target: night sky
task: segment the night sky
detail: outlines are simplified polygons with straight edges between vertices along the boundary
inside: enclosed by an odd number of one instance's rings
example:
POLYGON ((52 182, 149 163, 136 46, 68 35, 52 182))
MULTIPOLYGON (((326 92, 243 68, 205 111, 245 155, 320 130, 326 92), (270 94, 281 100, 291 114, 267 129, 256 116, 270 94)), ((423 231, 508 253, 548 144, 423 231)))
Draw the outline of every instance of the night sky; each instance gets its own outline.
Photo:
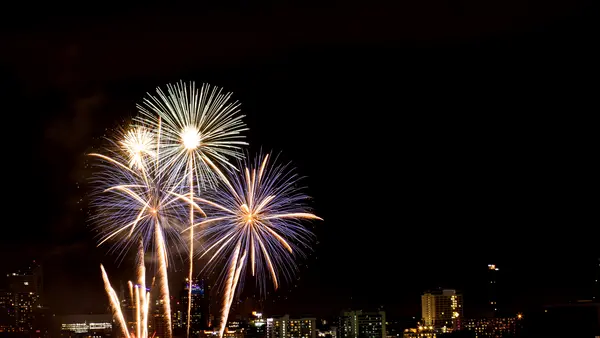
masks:
POLYGON ((316 224, 318 242, 295 284, 267 297, 267 310, 276 313, 332 315, 344 307, 371 309, 381 305, 394 315, 420 315, 420 292, 438 286, 463 290, 467 314, 477 308, 485 297, 487 263, 499 265, 504 304, 513 312, 545 303, 585 297, 597 258, 598 126, 594 118, 597 113, 598 49, 590 2, 504 0, 489 8, 478 1, 430 0, 401 5, 381 1, 349 2, 281 2, 277 5, 246 1, 139 7, 103 3, 73 8, 52 3, 31 13, 23 4, 2 13, 0 71, 3 129, 4 211, 0 272, 9 272, 36 258, 45 268, 47 303, 60 314, 105 310, 106 303, 98 267, 102 261, 116 277, 127 268, 126 261, 118 268, 104 248, 97 248, 86 217, 86 152, 100 145, 103 134, 135 113, 135 104, 150 90, 181 79, 209 83, 226 88, 242 103, 251 150, 272 149, 293 162, 305 179, 315 212, 326 220, 316 224))

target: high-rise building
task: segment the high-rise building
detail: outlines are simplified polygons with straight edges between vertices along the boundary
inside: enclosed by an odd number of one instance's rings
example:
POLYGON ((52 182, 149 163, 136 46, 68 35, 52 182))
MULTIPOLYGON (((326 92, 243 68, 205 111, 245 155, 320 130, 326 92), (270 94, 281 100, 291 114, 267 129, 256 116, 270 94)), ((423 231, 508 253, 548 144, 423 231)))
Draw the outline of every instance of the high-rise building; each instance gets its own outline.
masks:
POLYGON ((0 332, 15 332, 15 325, 16 323, 13 303, 14 301, 11 291, 4 291, 0 290, 0 332))
POLYGON ((358 310, 360 311, 347 311, 342 313, 339 320, 339 338, 384 338, 387 336, 385 311, 371 312, 365 312, 358 310))
POLYGON ((182 324, 185 328, 187 324, 188 306, 188 289, 191 285, 191 308, 190 329, 190 333, 198 334, 200 331, 209 329, 211 327, 210 318, 210 288, 205 280, 201 279, 194 279, 190 284, 186 277, 180 296, 181 313, 180 315, 182 324))
POLYGON ((153 331, 154 338, 163 338, 167 337, 168 333, 168 325, 166 317, 164 311, 164 300, 155 298, 156 299, 154 309, 153 323, 152 327, 153 331))
POLYGON ((27 269, 21 270, 7 275, 9 283, 10 292, 12 297, 16 330, 19 332, 29 332, 33 330, 34 322, 35 318, 34 311, 36 307, 41 307, 41 297, 43 286, 43 275, 41 266, 34 262, 27 269))
POLYGON ((289 315, 277 318, 269 318, 266 320, 267 328, 267 338, 316 338, 316 318, 307 318, 291 319, 289 315))
POLYGON ((488 316, 493 317, 497 317, 499 309, 498 304, 498 290, 497 286, 498 278, 498 274, 499 268, 494 264, 488 264, 488 300, 487 304, 488 312, 488 316))
MULTIPOLYGON (((174 335, 186 335, 185 328, 183 321, 183 306, 181 303, 181 299, 177 298, 176 300, 174 299, 171 300, 171 305, 172 309, 171 314, 171 318, 173 327, 173 331, 174 335)), ((187 307, 185 310, 187 311, 187 307)))
POLYGON ((422 309, 423 325, 427 327, 431 326, 436 330, 443 332, 447 331, 460 330, 461 328, 461 320, 463 316, 463 300, 462 295, 455 290, 447 289, 441 290, 428 291, 422 294, 422 309))

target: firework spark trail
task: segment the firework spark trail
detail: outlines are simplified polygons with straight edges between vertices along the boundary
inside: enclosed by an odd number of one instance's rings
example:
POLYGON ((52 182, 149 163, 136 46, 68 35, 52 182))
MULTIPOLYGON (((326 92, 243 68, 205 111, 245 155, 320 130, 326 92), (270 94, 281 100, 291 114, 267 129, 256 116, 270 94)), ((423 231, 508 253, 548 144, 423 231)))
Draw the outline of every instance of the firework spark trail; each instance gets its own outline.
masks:
POLYGON ((237 259, 240 251, 240 243, 238 242, 234 251, 233 251, 231 259, 225 287, 223 306, 221 313, 222 317, 221 317, 219 333, 219 337, 222 337, 223 333, 225 329, 228 318, 229 310, 228 312, 229 306, 228 306, 231 295, 234 291, 234 277, 236 270, 237 259))
MULTIPOLYGON (((233 263, 237 263, 237 265, 231 264, 232 269, 230 269, 229 273, 228 284, 226 288, 223 305, 222 312, 222 316, 219 333, 219 337, 222 337, 225 330, 230 308, 232 306, 235 294, 235 291, 237 287, 241 272, 243 268, 246 263, 246 254, 245 252, 238 262, 231 262, 233 263)), ((239 248, 238 248, 236 256, 239 255, 239 248)))
POLYGON ((159 269, 160 281, 159 279, 161 293, 163 302, 163 307, 167 325, 167 337, 172 337, 171 314, 170 295, 168 283, 166 249, 164 246, 164 241, 162 235, 161 229, 157 221, 155 226, 157 250, 159 265, 159 269))
POLYGON ((266 288, 266 279, 270 277, 276 290, 279 286, 280 276, 289 279, 296 268, 295 262, 296 256, 303 256, 302 248, 308 248, 313 233, 301 224, 301 220, 323 220, 309 212, 303 202, 307 197, 296 188, 299 178, 287 165, 269 165, 269 155, 259 158, 252 164, 246 162, 245 169, 229 176, 222 189, 217 189, 207 194, 208 198, 200 197, 194 198, 210 216, 193 225, 199 229, 198 233, 204 245, 201 258, 206 255, 210 257, 205 268, 211 268, 222 257, 229 257, 229 265, 224 277, 224 298, 219 332, 222 337, 234 295, 242 288, 244 273, 247 266, 246 257, 250 257, 250 268, 263 292, 266 288))
MULTIPOLYGON (((239 115, 239 102, 230 102, 231 93, 222 94, 221 89, 203 84, 198 90, 193 82, 187 85, 181 82, 167 86, 167 93, 157 87, 157 96, 148 95, 143 104, 138 106, 141 115, 137 120, 144 125, 151 126, 161 131, 160 152, 165 159, 168 172, 164 172, 164 177, 175 186, 179 186, 181 182, 180 177, 187 178, 189 200, 193 202, 196 188, 199 193, 208 187, 214 187, 220 178, 224 176, 219 166, 230 169, 234 167, 229 163, 228 157, 241 158, 240 146, 248 144, 243 142, 241 132, 247 129, 242 121, 243 115, 239 115)), ((190 261, 188 279, 188 299, 191 299, 193 279, 194 231, 194 208, 190 206, 189 220, 190 230, 190 240, 189 245, 190 261)), ((191 302, 188 302, 186 337, 189 337, 191 318, 191 302)), ((160 153, 158 147, 155 153, 160 153)))
POLYGON ((139 285, 135 285, 136 307, 136 337, 142 337, 141 333, 142 321, 141 315, 142 311, 141 306, 143 306, 140 301, 140 289, 139 285))
MULTIPOLYGON (((101 232, 102 239, 98 245, 102 245, 109 240, 117 240, 113 250, 120 250, 118 254, 123 255, 137 239, 141 244, 138 259, 139 264, 136 284, 141 289, 134 296, 132 287, 130 287, 131 298, 135 298, 134 303, 139 303, 137 309, 146 309, 150 303, 146 293, 144 257, 144 248, 154 247, 157 251, 158 271, 167 286, 168 247, 175 247, 178 253, 179 244, 188 249, 181 234, 182 225, 189 221, 186 216, 189 207, 192 223, 194 211, 204 215, 203 211, 192 199, 193 195, 187 196, 176 193, 179 187, 169 184, 176 181, 163 176, 172 172, 164 166, 166 162, 158 157, 160 153, 160 134, 154 134, 144 127, 138 126, 123 134, 124 141, 118 143, 112 142, 115 147, 108 149, 108 155, 94 153, 89 155, 102 159, 102 171, 95 176, 95 182, 101 190, 96 194, 93 204, 99 211, 94 217, 101 232), (167 239, 175 246, 167 246, 167 239)), ((161 292, 166 304, 170 303, 169 287, 162 287, 161 292)), ((147 322, 148 312, 141 310, 136 315, 140 317, 136 322, 147 322)), ((165 308, 167 327, 171 328, 170 306, 165 308)), ((137 337, 148 335, 147 328, 142 326, 136 332, 137 337)), ((160 133, 160 119, 158 130, 160 133)))
MULTIPOLYGON (((138 290, 138 298, 139 304, 138 306, 140 319, 138 319, 138 322, 145 323, 147 324, 148 320, 147 316, 148 312, 146 310, 149 306, 149 300, 146 296, 146 273, 144 251, 143 244, 140 240, 140 242, 137 260, 138 262, 137 277, 138 285, 136 291, 138 290)), ((147 337, 148 333, 148 326, 140 324, 142 332, 138 332, 137 337, 147 337)))
MULTIPOLYGON (((144 308, 144 315, 145 321, 143 322, 147 325, 144 326, 144 337, 148 337, 148 317, 150 305, 148 301, 148 303, 144 308)), ((146 292, 146 300, 149 301, 150 296, 150 292, 146 292)), ((153 333, 153 337, 156 333, 156 332, 155 330, 153 333)), ((167 324, 169 323, 171 322, 167 322, 167 324)))
MULTIPOLYGON (((189 337, 189 333, 191 321, 191 307, 192 303, 191 300, 193 276, 194 249, 194 233, 193 229, 194 219, 194 210, 192 206, 190 206, 190 225, 191 226, 189 237, 190 235, 189 251, 190 255, 188 283, 188 301, 186 333, 186 337, 189 337)), ((193 201, 194 196, 193 167, 193 161, 189 161, 189 184, 190 188, 189 192, 190 196, 190 200, 193 201)))
POLYGON ((130 298, 130 302, 133 303, 134 301, 133 287, 133 283, 130 281, 128 281, 128 285, 130 298))
POLYGON ((111 285, 106 272, 102 264, 101 267, 102 276, 107 294, 113 311, 114 316, 119 323, 121 327, 123 334, 126 338, 131 338, 128 331, 126 322, 121 309, 120 303, 116 294, 114 290, 111 285))
POLYGON ((140 244, 140 249, 138 253, 138 265, 136 271, 136 280, 139 284, 134 285, 131 281, 128 282, 132 303, 135 307, 135 318, 136 324, 135 329, 135 333, 129 333, 124 314, 122 313, 121 304, 116 293, 111 285, 107 273, 101 264, 102 275, 105 287, 115 319, 118 321, 126 338, 148 338, 149 334, 148 329, 148 318, 150 303, 150 293, 146 292, 144 256, 143 248, 140 244))

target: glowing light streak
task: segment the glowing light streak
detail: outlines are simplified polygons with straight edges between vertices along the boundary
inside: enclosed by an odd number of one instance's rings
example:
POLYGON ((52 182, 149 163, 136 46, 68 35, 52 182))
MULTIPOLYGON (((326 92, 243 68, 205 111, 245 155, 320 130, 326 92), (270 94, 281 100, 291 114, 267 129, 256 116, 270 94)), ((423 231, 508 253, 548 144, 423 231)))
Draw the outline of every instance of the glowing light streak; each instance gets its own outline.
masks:
POLYGON ((105 289, 107 293, 113 312, 115 318, 119 324, 122 330, 122 332, 125 337, 130 338, 129 333, 127 329, 127 325, 122 312, 121 309, 120 303, 116 294, 114 290, 111 285, 106 272, 102 264, 101 266, 102 278, 103 278, 105 289))
MULTIPOLYGON (((126 320, 121 308, 121 303, 116 293, 111 285, 107 273, 101 264, 101 270, 106 292, 108 296, 115 320, 118 322, 123 334, 127 338, 148 338, 149 334, 148 329, 148 318, 150 303, 150 293, 146 291, 146 270, 144 262, 144 254, 143 247, 140 243, 140 248, 138 252, 138 265, 136 269, 136 282, 139 283, 135 285, 130 281, 128 282, 129 292, 131 302, 135 307, 135 333, 129 333, 126 320)), ((170 329, 168 337, 172 335, 170 329)))
POLYGON ((161 229, 157 221, 155 226, 157 251, 159 264, 160 288, 162 297, 163 309, 164 314, 166 319, 167 327, 167 337, 172 337, 171 315, 170 294, 169 289, 167 269, 167 264, 168 260, 166 259, 167 251, 164 245, 164 240, 162 235, 161 229))

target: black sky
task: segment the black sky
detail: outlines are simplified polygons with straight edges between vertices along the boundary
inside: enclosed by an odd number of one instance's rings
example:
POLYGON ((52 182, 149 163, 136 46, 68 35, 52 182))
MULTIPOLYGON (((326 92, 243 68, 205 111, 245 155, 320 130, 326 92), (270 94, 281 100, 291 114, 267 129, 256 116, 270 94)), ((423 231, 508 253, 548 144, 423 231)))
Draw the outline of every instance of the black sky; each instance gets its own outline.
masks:
POLYGON ((104 132, 135 112, 135 103, 157 86, 182 79, 213 83, 233 92, 243 105, 252 149, 274 149, 295 162, 314 199, 314 208, 326 221, 318 225, 319 242, 296 284, 267 299, 273 312, 335 313, 342 307, 385 307, 395 314, 412 314, 419 310, 419 292, 437 286, 460 288, 473 309, 481 300, 487 263, 498 263, 503 274, 507 302, 514 311, 538 304, 583 296, 599 251, 597 244, 597 103, 598 56, 592 2, 510 1, 485 6, 476 1, 427 1, 402 5, 384 1, 307 3, 221 2, 138 7, 133 5, 78 8, 52 4, 32 14, 23 7, 3 14, 0 63, 4 126, 5 219, 1 244, 1 271, 13 269, 33 258, 44 262, 50 304, 60 312, 98 311, 104 300, 97 265, 114 260, 96 247, 85 219, 85 188, 84 153, 98 143, 104 132))

